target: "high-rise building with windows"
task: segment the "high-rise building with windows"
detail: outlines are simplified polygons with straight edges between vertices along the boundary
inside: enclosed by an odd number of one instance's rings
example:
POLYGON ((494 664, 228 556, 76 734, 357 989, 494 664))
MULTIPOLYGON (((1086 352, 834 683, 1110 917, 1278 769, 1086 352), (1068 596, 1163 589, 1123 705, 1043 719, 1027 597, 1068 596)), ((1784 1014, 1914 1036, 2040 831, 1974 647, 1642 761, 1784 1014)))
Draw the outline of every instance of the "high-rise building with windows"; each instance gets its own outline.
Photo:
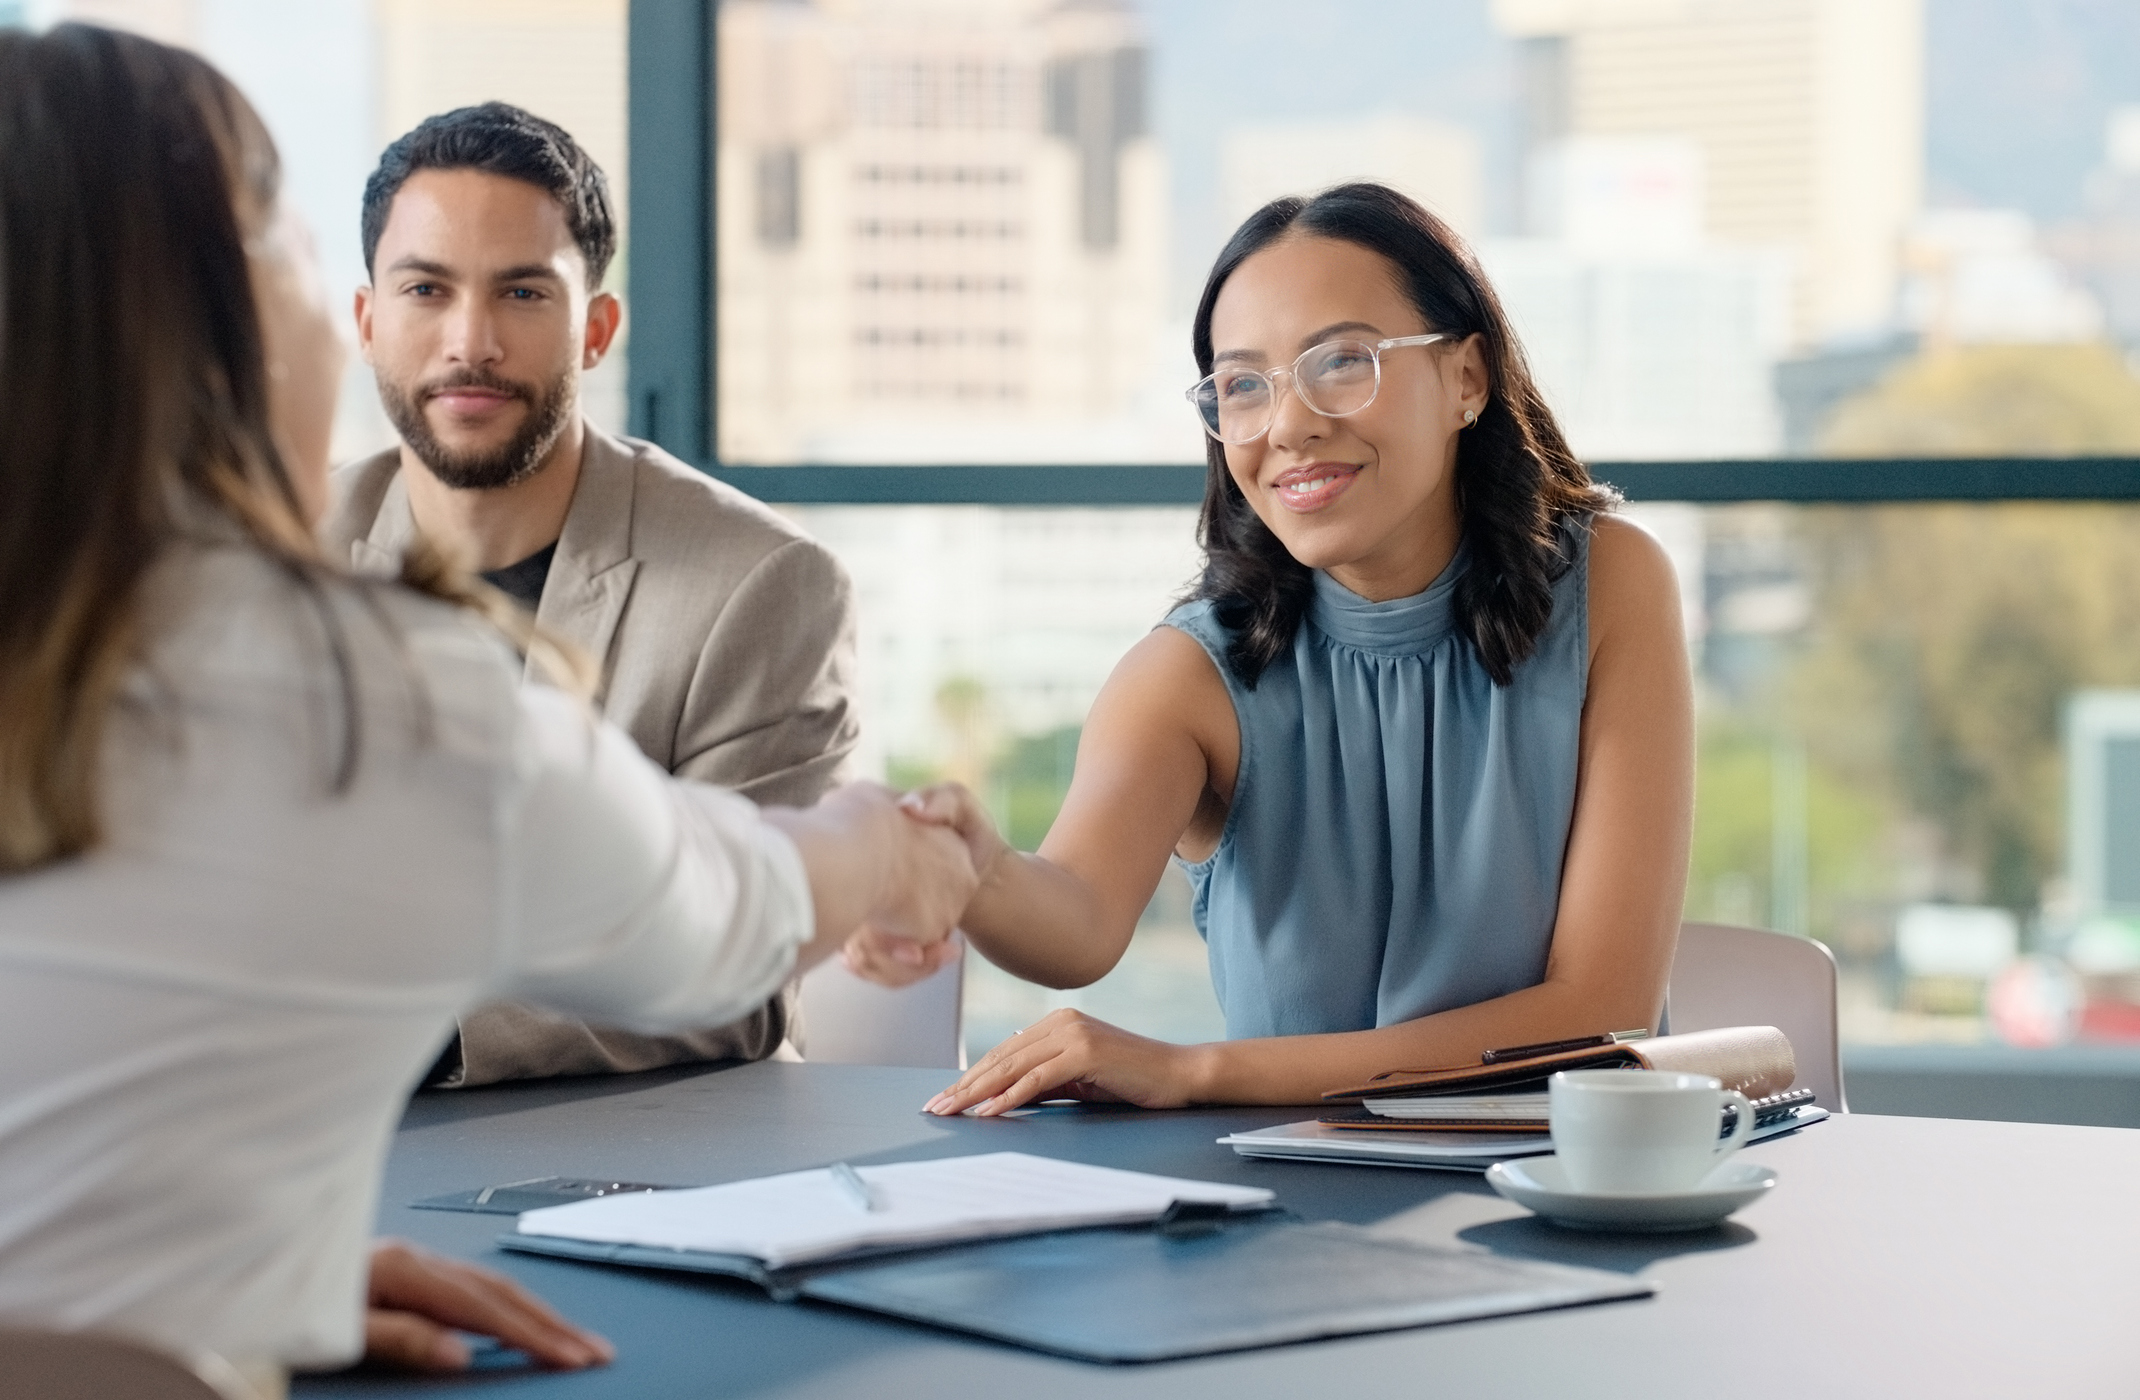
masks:
POLYGON ((720 10, 717 186, 719 443, 726 461, 1150 458, 1151 444, 1133 423, 1155 359, 1165 266, 1164 165, 1145 121, 1146 50, 1133 11, 1110 0, 819 0, 814 4, 732 0, 720 10))
POLYGON ((1920 206, 1924 179, 1924 0, 1494 0, 1494 17, 1523 43, 1526 143, 1538 153, 1569 137, 1681 137, 1696 144, 1708 176, 1703 223, 1709 237, 1722 244, 1787 249, 1797 266, 1792 325, 1800 343, 1877 330, 1893 317, 1902 239, 1920 206))

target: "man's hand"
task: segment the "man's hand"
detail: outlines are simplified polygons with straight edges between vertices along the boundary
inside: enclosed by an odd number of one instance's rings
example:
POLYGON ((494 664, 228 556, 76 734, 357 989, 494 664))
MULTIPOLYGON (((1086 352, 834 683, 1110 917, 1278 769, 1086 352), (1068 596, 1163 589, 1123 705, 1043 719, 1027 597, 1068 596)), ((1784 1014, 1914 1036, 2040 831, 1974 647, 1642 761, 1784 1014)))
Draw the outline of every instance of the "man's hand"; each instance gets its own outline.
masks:
POLYGON ((372 1249, 366 1320, 366 1359, 416 1370, 447 1371, 466 1369, 470 1359, 469 1348, 456 1331, 490 1336, 552 1369, 576 1369, 611 1361, 615 1350, 605 1338, 568 1323, 533 1294, 503 1275, 390 1239, 376 1242, 372 1249))

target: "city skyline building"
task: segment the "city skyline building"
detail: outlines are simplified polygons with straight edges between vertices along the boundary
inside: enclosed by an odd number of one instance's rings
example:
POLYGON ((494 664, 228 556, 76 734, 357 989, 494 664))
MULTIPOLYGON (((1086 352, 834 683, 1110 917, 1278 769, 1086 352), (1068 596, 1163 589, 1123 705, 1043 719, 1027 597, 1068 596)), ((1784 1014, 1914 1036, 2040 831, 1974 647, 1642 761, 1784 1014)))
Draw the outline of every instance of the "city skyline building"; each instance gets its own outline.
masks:
POLYGON ((2105 124, 2103 159, 2084 185, 2084 216, 2046 232, 2046 246, 2094 295, 2103 311, 2108 333, 2130 350, 2140 349, 2140 103, 2115 107, 2105 124))
POLYGON ((1801 345, 1875 332, 1893 318, 1903 234, 1922 204, 1925 160, 1924 0, 1492 0, 1495 19, 1522 44, 1525 147, 1535 154, 1570 136, 1683 137, 1699 146, 1707 174, 1702 226, 1718 246, 1786 249, 1796 264, 1791 337, 1801 345))
POLYGON ((1154 410, 1166 275, 1166 163, 1146 120, 1147 52, 1135 10, 1110 0, 820 0, 815 5, 734 0, 720 11, 719 147, 717 156, 719 441, 722 459, 739 462, 1076 459, 1145 461, 1183 455, 1177 416, 1154 410))
POLYGON ((1529 197, 1535 227, 1530 237, 1486 240, 1481 258, 1517 329, 1548 401, 1578 454, 1599 461, 1763 456, 1776 449, 1780 429, 1771 379, 1773 364, 1790 345, 1793 262, 1781 248, 1719 246, 1704 233, 1708 164, 1698 143, 1686 136, 1564 136, 1532 153, 1529 197))
POLYGON ((1372 180, 1389 185, 1426 206, 1468 238, 1476 239, 1486 231, 1483 157, 1478 136, 1461 126, 1400 112, 1384 112, 1358 117, 1247 125, 1229 130, 1220 146, 1219 198, 1224 226, 1233 228, 1275 197, 1309 193, 1347 181, 1372 180))
MULTIPOLYGON (((627 0, 245 0, 28 0, 16 17, 35 25, 77 20, 119 28, 198 51, 229 75, 260 113, 282 154, 286 198, 311 230, 336 323, 353 343, 353 321, 344 312, 365 275, 359 233, 362 188, 385 145, 430 115, 495 98, 524 107, 564 127, 605 168, 621 222, 628 217, 625 44, 627 0)), ((378 400, 371 370, 353 353, 342 384, 332 451, 337 462, 386 448, 396 439, 378 400)), ((627 307, 625 345, 582 381, 582 405, 595 423, 622 430, 630 316, 627 307)), ((607 284, 621 295, 629 229, 619 227, 624 250, 607 284)))

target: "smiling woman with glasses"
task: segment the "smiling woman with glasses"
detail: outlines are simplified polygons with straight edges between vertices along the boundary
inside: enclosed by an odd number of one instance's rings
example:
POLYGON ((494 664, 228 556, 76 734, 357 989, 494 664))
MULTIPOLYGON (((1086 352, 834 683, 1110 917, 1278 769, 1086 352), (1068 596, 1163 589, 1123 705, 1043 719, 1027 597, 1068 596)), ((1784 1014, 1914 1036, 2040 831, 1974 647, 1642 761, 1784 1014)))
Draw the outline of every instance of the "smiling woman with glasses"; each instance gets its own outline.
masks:
MULTIPOLYGON (((1171 852, 1186 867, 1229 1039, 1200 1047, 1155 1042, 1064 1009, 992 1050, 928 1108, 997 1113, 1035 1099, 1064 1096, 1169 1106, 1200 1102, 1296 1103, 1393 1068, 1474 1063, 1485 1049, 1658 1024, 1679 918, 1692 811, 1692 687, 1671 565, 1569 451, 1474 256, 1441 220, 1386 187, 1361 184, 1271 203, 1237 231, 1210 275, 1193 328, 1202 379, 1187 392, 1209 441, 1202 533, 1207 563, 1193 596, 1122 660, 1090 713, 1066 804, 1037 855, 1009 851, 966 791, 947 784, 925 800, 966 835, 984 884, 961 922, 974 946, 1005 969, 1057 988, 1090 984, 1120 959, 1171 852)), ((848 945, 850 962, 887 968, 897 950, 866 933, 848 945)))

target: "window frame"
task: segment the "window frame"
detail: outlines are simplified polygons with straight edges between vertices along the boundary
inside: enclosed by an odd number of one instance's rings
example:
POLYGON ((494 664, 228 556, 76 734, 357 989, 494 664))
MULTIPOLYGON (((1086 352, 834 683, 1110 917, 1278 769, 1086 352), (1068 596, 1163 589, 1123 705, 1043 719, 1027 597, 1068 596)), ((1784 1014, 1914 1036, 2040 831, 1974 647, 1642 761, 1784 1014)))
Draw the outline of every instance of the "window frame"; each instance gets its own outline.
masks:
MULTIPOLYGON (((727 465, 718 460, 717 341, 709 309, 716 278, 714 49, 718 0, 630 0, 628 13, 629 219, 627 302, 631 317, 627 368, 628 430, 764 502, 787 505, 974 505, 1028 507, 1194 506, 1203 498, 1205 468, 1197 465, 727 465)), ((1634 502, 1844 504, 2043 501, 2124 502, 2140 500, 2140 457, 2005 457, 1936 458, 1757 458, 1699 461, 1597 461, 1590 471, 1634 502)))

